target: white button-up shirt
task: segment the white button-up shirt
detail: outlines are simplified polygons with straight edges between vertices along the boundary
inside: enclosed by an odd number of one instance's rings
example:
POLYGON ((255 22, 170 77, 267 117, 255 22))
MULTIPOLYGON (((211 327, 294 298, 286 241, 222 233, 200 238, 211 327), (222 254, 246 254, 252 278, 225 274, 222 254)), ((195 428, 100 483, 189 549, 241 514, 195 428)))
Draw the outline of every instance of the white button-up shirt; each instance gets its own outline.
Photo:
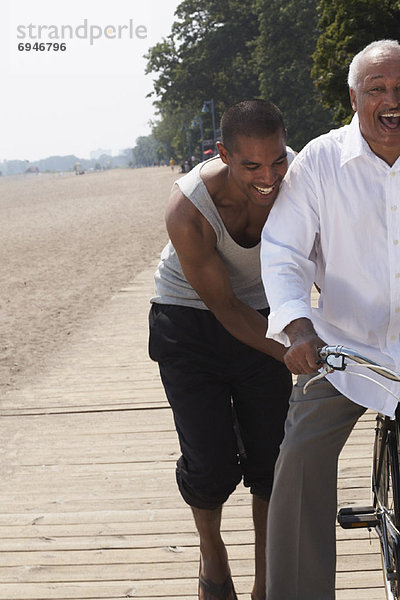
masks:
MULTIPOLYGON (((357 113, 350 124, 311 141, 298 155, 287 173, 280 192, 262 233, 261 255, 262 275, 271 310, 267 335, 287 345, 289 341, 283 330, 294 319, 306 317, 312 320, 317 333, 327 344, 347 346, 380 363, 400 372, 400 157, 391 168, 373 153, 360 132, 357 113), (321 289, 318 308, 311 308, 310 292, 314 280, 321 289)), ((339 391, 361 405, 393 416, 397 402, 395 398, 376 385, 358 377, 340 372, 327 376, 339 391)), ((365 374, 375 378, 400 396, 400 384, 383 379, 366 369, 365 374)))

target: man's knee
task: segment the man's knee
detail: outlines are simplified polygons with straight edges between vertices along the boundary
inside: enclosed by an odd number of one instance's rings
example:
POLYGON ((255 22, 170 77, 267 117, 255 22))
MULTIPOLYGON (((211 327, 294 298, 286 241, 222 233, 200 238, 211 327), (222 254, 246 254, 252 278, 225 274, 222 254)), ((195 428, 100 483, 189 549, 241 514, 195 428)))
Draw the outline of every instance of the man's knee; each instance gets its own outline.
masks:
POLYGON ((219 469, 215 465, 206 472, 194 472, 188 469, 185 459, 181 457, 177 462, 176 473, 177 484, 181 494, 186 503, 193 507, 208 510, 213 510, 224 504, 229 497, 233 492, 241 479, 240 465, 232 465, 231 468, 223 468, 219 469))

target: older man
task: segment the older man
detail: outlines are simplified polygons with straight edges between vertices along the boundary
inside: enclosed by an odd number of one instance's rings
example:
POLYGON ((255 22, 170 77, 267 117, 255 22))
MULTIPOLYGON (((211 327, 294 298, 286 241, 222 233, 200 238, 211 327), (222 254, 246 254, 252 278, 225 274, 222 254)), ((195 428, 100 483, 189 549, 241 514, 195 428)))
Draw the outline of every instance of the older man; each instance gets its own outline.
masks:
POLYGON ((284 439, 276 468, 274 488, 270 505, 267 553, 267 600, 332 600, 335 596, 335 528, 338 455, 354 425, 367 406, 392 415, 397 401, 376 386, 370 389, 364 380, 337 373, 316 383, 307 395, 303 395, 304 384, 317 369, 317 350, 323 343, 348 345, 379 362, 400 371, 400 46, 396 41, 382 40, 369 45, 354 58, 350 66, 348 80, 352 107, 355 112, 351 124, 323 135, 306 146, 293 163, 262 234, 262 272, 271 308, 268 336, 289 346, 284 361, 293 373, 300 374, 291 398, 284 439), (310 308, 310 291, 314 280, 322 291, 316 310, 310 308))

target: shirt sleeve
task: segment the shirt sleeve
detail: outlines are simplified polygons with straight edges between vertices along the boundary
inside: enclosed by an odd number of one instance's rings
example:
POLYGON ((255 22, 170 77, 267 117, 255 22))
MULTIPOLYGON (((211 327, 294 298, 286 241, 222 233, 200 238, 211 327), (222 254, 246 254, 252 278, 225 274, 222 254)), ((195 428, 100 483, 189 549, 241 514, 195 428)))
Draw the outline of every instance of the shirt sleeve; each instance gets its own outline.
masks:
POLYGON ((262 279, 270 307, 269 324, 266 336, 286 345, 290 345, 288 337, 283 330, 293 320, 304 317, 311 319, 311 288, 315 279, 316 269, 316 242, 319 236, 319 225, 317 192, 311 169, 307 165, 306 156, 299 155, 291 166, 285 178, 280 192, 263 229, 261 241, 261 263, 262 279))

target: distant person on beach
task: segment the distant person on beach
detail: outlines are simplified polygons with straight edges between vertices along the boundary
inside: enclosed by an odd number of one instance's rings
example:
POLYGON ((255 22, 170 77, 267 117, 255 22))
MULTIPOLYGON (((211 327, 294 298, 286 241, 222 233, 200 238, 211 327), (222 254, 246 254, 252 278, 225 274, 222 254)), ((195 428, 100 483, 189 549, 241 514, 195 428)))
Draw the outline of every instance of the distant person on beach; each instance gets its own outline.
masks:
POLYGON ((171 157, 169 163, 172 171, 174 171, 175 161, 173 157, 171 157))
MULTIPOLYGON (((347 346, 392 369, 400 370, 400 46, 397 41, 382 40, 370 44, 354 57, 349 67, 348 80, 351 105, 354 111, 351 123, 321 136, 307 144, 294 161, 262 234, 262 273, 271 306, 268 336, 289 346, 284 360, 292 372, 299 375, 291 399, 284 440, 279 454, 269 512, 267 558, 267 600, 334 600, 336 555, 335 528, 337 509, 337 463, 339 454, 354 426, 368 407, 392 417, 398 400, 385 390, 357 377, 347 377, 339 371, 320 379, 304 397, 303 387, 319 370, 317 349, 325 344, 347 346), (315 280, 321 290, 318 308, 310 308, 310 290, 315 280)), ((398 395, 398 383, 385 381, 385 387, 398 395)))
POLYGON ((242 479, 253 495, 253 516, 255 532, 255 577, 252 600, 265 600, 265 535, 268 503, 272 488, 274 467, 282 437, 292 383, 290 374, 283 363, 284 346, 265 338, 269 309, 261 278, 259 253, 261 231, 279 191, 280 184, 295 153, 286 146, 286 131, 280 111, 272 103, 262 100, 249 100, 233 105, 222 115, 221 126, 222 142, 218 142, 219 155, 198 165, 188 174, 178 179, 172 191, 166 213, 166 222, 170 240, 164 250, 155 276, 156 292, 150 313, 149 353, 152 359, 158 362, 162 381, 173 412, 182 454, 177 463, 177 482, 183 498, 191 507, 200 539, 199 599, 207 600, 236 598, 225 546, 220 533, 222 506, 242 479))

